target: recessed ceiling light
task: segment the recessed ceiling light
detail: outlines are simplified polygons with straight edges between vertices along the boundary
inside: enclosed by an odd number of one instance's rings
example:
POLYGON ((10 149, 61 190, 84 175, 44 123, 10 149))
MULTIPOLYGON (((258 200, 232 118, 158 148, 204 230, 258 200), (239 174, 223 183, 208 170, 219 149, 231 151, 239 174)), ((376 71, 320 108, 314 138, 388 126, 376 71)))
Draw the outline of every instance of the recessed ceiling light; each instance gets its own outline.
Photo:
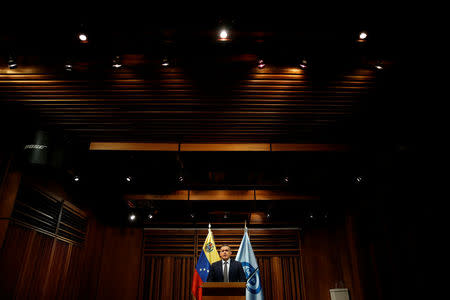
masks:
POLYGON ((129 217, 130 221, 134 221, 136 218, 136 216, 133 212, 132 215, 131 213, 129 217))
POLYGON ((220 39, 222 39, 223 40, 228 38, 228 31, 226 29, 222 29, 219 34, 220 39))
POLYGON ((366 32, 362 31, 364 32, 360 32, 359 36, 359 40, 361 41, 364 41, 367 37, 368 36, 366 32))
POLYGON ((17 64, 16 60, 12 57, 11 56, 8 60, 8 65, 10 69, 13 69, 17 68, 17 64))
POLYGON ((263 62, 265 61, 261 59, 259 60, 258 61, 258 65, 257 65, 259 69, 262 69, 267 65, 263 62))
POLYGON ((122 65, 120 61, 120 56, 116 56, 113 58, 113 62, 112 65, 114 68, 118 68, 122 67, 122 65))
POLYGON ((79 40, 83 42, 87 42, 87 35, 84 33, 80 33, 78 36, 79 40))

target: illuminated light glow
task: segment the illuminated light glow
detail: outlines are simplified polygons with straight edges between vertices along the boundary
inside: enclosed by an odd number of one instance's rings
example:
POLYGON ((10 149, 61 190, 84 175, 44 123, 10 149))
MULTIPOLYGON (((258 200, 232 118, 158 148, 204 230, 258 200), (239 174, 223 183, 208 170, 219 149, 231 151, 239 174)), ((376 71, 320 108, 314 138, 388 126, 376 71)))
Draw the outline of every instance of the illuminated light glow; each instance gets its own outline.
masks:
POLYGON ((134 221, 136 217, 135 214, 131 214, 129 217, 130 220, 133 221, 134 221))
POLYGON ((122 67, 122 64, 118 63, 114 63, 112 66, 115 68, 119 68, 122 67))
POLYGON ((306 69, 308 67, 307 62, 307 60, 303 59, 299 65, 300 68, 302 69, 306 69))
POLYGON ((132 180, 130 176, 128 176, 127 178, 126 176, 126 181, 128 182, 132 182, 130 181, 132 180))
POLYGON ((226 39, 228 38, 228 34, 227 30, 223 29, 223 31, 222 29, 219 35, 221 39, 226 39))
POLYGON ((65 64, 65 69, 68 71, 72 71, 72 65, 70 64, 65 64))
POLYGON ((149 214, 148 217, 150 219, 152 219, 153 218, 153 214, 149 214))
POLYGON ((76 182, 78 182, 80 180, 79 176, 75 176, 73 180, 76 182))
POLYGON ((84 42, 87 41, 87 35, 83 33, 80 33, 78 37, 79 37, 80 40, 84 42))
POLYGON ((379 70, 382 70, 384 68, 380 65, 376 65, 375 68, 379 70))
POLYGON ((266 66, 263 60, 259 60, 258 63, 258 68, 261 69, 262 69, 266 66))
POLYGON ((367 33, 365 32, 361 32, 359 36, 360 41, 361 40, 365 40, 367 37, 367 33))

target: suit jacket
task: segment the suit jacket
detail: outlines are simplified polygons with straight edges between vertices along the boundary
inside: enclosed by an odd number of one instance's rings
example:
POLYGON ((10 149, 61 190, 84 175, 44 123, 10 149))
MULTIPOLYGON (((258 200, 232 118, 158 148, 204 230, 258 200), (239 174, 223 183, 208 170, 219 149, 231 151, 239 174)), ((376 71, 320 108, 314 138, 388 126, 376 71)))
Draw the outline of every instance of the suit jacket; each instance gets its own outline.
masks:
MULTIPOLYGON (((241 263, 230 258, 229 273, 228 271, 229 277, 229 282, 246 282, 246 276, 241 263)), ((224 279, 223 276, 222 260, 219 261, 212 264, 207 277, 207 282, 223 282, 224 279)))

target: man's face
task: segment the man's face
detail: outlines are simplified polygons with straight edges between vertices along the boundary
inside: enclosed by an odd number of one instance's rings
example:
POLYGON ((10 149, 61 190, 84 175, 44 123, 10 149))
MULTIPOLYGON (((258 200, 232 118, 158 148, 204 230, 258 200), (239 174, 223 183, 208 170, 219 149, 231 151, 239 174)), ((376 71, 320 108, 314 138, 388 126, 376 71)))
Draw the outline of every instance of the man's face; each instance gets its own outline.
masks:
POLYGON ((220 257, 224 260, 228 260, 229 259, 231 255, 231 251, 230 247, 226 246, 222 246, 219 251, 219 253, 220 257))

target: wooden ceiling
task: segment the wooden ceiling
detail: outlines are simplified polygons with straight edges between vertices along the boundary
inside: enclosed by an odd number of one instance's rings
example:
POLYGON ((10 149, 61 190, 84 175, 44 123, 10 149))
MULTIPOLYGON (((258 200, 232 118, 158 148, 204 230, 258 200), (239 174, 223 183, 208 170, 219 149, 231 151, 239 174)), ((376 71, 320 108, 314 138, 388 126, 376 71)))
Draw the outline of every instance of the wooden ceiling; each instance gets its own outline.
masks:
POLYGON ((22 27, 12 27, 11 22, 1 37, 3 58, 0 67, 0 108, 9 125, 31 131, 39 128, 58 132, 73 139, 86 142, 237 142, 354 143, 360 141, 362 132, 367 132, 374 112, 379 112, 380 97, 390 93, 382 90, 391 83, 385 80, 396 66, 396 49, 389 51, 388 45, 393 36, 386 34, 386 23, 382 27, 360 22, 348 23, 319 22, 285 18, 281 14, 277 18, 261 20, 254 16, 249 17, 189 19, 183 18, 138 20, 130 16, 119 20, 99 15, 91 16, 82 24, 72 15, 66 18, 61 16, 46 21, 31 19, 22 27), (226 23, 232 24, 231 39, 227 42, 217 42, 217 28, 226 23), (19 67, 11 71, 6 63, 9 53, 14 53, 19 67), (372 30, 366 42, 358 42, 358 32, 368 27, 372 30), (85 44, 78 42, 76 35, 82 28, 88 33, 89 42, 85 44), (123 67, 114 70, 111 59, 116 55, 120 55, 123 67), (171 62, 170 67, 161 67, 160 62, 165 55, 171 62), (266 61, 266 68, 259 69, 256 62, 260 57, 266 61), (69 58, 73 68, 70 72, 64 70, 64 65, 69 58), (306 58, 308 66, 303 70, 297 65, 306 58), (385 65, 381 71, 374 67, 378 61, 385 65))

